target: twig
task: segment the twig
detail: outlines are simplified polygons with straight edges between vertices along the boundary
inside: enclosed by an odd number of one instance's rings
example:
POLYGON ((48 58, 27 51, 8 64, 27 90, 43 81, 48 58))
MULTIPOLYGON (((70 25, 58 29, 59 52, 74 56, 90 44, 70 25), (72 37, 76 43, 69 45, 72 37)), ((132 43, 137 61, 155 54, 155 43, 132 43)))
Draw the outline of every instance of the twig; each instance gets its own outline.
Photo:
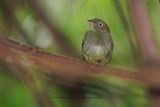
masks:
MULTIPOLYGON (((145 6, 143 0, 130 0, 129 4, 130 4, 131 11, 135 28, 138 34, 139 39, 142 52, 143 52, 144 62, 145 67, 148 68, 149 72, 145 74, 151 77, 153 76, 154 77, 149 79, 152 81, 152 79, 156 82, 158 80, 154 79, 154 78, 158 78, 157 77, 155 74, 158 74, 159 72, 159 68, 156 67, 159 66, 159 58, 157 45, 155 44, 154 35, 155 35, 152 24, 151 23, 149 17, 149 15, 145 6), (152 73, 156 73, 153 75, 152 73)), ((151 89, 149 95, 149 96, 155 107, 160 107, 160 88, 151 87, 151 89)))
POLYGON ((40 107, 54 107, 53 102, 46 93, 47 92, 43 89, 45 88, 40 87, 39 84, 40 84, 39 82, 41 78, 37 78, 35 74, 31 69, 32 68, 26 69, 22 69, 18 67, 15 67, 17 68, 12 70, 17 70, 17 72, 20 72, 18 76, 22 82, 26 87, 27 88, 31 91, 33 96, 37 102, 37 105, 40 107))
POLYGON ((74 45, 70 45, 72 44, 68 42, 70 41, 66 39, 68 38, 65 38, 64 34, 59 30, 53 22, 49 21, 45 13, 38 4, 37 0, 28 0, 29 3, 31 7, 35 12, 35 13, 39 19, 41 19, 48 27, 51 31, 56 41, 56 42, 58 45, 61 51, 62 52, 67 55, 72 56, 77 56, 77 55, 73 49, 74 49, 73 46, 74 45))
POLYGON ((130 4, 131 11, 135 28, 139 36, 138 35, 139 39, 140 43, 139 43, 141 48, 144 59, 145 62, 143 62, 151 67, 151 65, 157 65, 157 64, 159 61, 158 49, 155 43, 154 36, 155 35, 152 24, 151 24, 147 10, 144 4, 144 1, 142 0, 130 0, 129 4, 130 4))
POLYGON ((114 3, 120 17, 122 23, 127 34, 128 42, 129 40, 130 46, 131 48, 133 53, 133 57, 136 59, 137 63, 139 63, 138 65, 140 66, 141 64, 140 65, 141 59, 142 61, 141 56, 141 55, 139 47, 137 46, 136 45, 138 45, 138 43, 135 45, 134 40, 133 34, 131 34, 131 30, 129 26, 129 23, 123 9, 121 5, 119 0, 113 0, 114 3))
POLYGON ((4 10, 3 9, 4 13, 4 20, 8 27, 9 25, 10 29, 14 29, 14 30, 19 32, 23 35, 22 36, 27 43, 31 45, 34 45, 31 41, 28 35, 24 29, 22 28, 20 24, 17 20, 14 13, 15 13, 16 8, 21 4, 22 5, 24 4, 20 3, 22 2, 18 0, 14 1, 8 2, 6 0, 2 0, 0 6, 1 4, 1 6, 4 10), (17 4, 14 4, 13 6, 13 2, 17 2, 17 4))

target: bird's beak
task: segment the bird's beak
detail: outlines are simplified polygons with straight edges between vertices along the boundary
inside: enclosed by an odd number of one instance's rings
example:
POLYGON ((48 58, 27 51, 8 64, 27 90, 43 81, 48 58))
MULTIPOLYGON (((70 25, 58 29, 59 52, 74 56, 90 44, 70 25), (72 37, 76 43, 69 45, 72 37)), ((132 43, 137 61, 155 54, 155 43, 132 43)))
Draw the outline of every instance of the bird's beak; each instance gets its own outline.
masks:
POLYGON ((95 26, 95 24, 93 20, 89 20, 87 21, 91 24, 89 25, 95 26))
POLYGON ((88 20, 90 22, 94 22, 92 20, 88 20))
POLYGON ((89 23, 93 24, 94 23, 93 20, 88 20, 89 23))

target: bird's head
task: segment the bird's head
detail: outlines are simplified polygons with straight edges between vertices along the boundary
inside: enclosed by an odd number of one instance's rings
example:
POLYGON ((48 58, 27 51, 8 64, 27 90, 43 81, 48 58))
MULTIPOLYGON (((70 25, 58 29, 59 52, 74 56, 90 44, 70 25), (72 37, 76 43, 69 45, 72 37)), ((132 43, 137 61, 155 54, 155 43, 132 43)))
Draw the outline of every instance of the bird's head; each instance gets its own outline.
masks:
POLYGON ((110 32, 110 30, 108 26, 105 22, 100 19, 96 18, 93 18, 95 19, 88 20, 90 24, 91 28, 91 30, 103 32, 107 32, 105 31, 110 32))

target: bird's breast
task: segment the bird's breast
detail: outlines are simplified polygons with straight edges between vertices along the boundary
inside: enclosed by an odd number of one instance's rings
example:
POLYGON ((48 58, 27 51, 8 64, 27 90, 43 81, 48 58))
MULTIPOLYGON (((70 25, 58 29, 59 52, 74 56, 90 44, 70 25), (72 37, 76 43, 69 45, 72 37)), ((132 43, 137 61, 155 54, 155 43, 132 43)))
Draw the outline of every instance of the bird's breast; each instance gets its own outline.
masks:
POLYGON ((89 51, 88 49, 90 59, 95 60, 95 61, 98 60, 104 60, 105 59, 105 55, 103 47, 100 45, 92 45, 91 47, 90 45, 89 51))
POLYGON ((90 50, 95 54, 99 55, 103 53, 103 49, 101 45, 95 45, 91 46, 90 50))

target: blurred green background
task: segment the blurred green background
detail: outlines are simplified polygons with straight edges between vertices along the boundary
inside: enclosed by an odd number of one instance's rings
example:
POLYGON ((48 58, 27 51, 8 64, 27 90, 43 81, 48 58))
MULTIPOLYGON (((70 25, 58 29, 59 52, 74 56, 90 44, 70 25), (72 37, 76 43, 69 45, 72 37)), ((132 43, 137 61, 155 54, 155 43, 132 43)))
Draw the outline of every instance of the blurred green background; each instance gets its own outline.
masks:
MULTIPOLYGON (((137 63, 132 51, 128 37, 127 32, 123 25, 117 10, 114 0, 38 0, 38 3, 48 19, 50 20, 51 24, 55 26, 64 34, 63 36, 67 39, 71 46, 66 47, 73 47, 73 49, 77 55, 77 58, 81 59, 81 44, 84 34, 89 28, 88 19, 99 18, 105 21, 109 26, 111 30, 112 37, 115 44, 112 61, 109 65, 114 67, 126 69, 137 69, 137 63)), ((34 47, 37 47, 45 51, 59 55, 65 55, 59 48, 55 41, 56 41, 52 33, 44 22, 36 16, 36 11, 30 7, 30 3, 24 0, 22 1, 17 0, 13 1, 6 0, 2 0, 0 3, 0 33, 7 35, 11 39, 23 44, 30 45, 34 47)), ((117 79, 110 78, 106 80, 104 76, 105 85, 99 86, 105 88, 109 94, 109 99, 112 100, 112 96, 114 101, 110 101, 104 96, 98 99, 91 98, 96 94, 88 92, 87 91, 86 96, 92 96, 85 100, 85 105, 88 107, 149 107, 150 103, 147 97, 147 89, 134 83, 129 83, 125 81, 117 79), (115 87, 121 87, 122 94, 126 92, 124 96, 120 96, 116 94, 118 90, 120 90, 115 87), (115 84, 112 86, 108 86, 105 84, 115 84)), ((0 70, 0 107, 37 107, 38 105, 33 97, 32 93, 25 87, 23 83, 16 79, 17 78, 6 71, 9 69, 5 69, 1 63, 0 70)), ((159 46, 160 46, 160 40, 158 35, 160 34, 160 19, 159 21, 160 13, 159 15, 160 6, 158 0, 143 0, 147 8, 156 34, 155 37, 159 46)), ((66 99, 56 98, 52 98, 53 95, 62 96, 67 96, 64 90, 56 86, 44 86, 45 83, 41 83, 44 87, 43 88, 48 94, 54 102, 56 107, 69 107, 72 102, 66 99)), ((125 14, 131 34, 135 39, 136 34, 133 29, 132 20, 128 5, 126 0, 120 0, 120 4, 125 14)), ((91 91, 97 93, 96 89, 91 91)), ((103 95, 106 92, 99 92, 103 95)), ((88 90, 87 86, 85 90, 88 90)))

